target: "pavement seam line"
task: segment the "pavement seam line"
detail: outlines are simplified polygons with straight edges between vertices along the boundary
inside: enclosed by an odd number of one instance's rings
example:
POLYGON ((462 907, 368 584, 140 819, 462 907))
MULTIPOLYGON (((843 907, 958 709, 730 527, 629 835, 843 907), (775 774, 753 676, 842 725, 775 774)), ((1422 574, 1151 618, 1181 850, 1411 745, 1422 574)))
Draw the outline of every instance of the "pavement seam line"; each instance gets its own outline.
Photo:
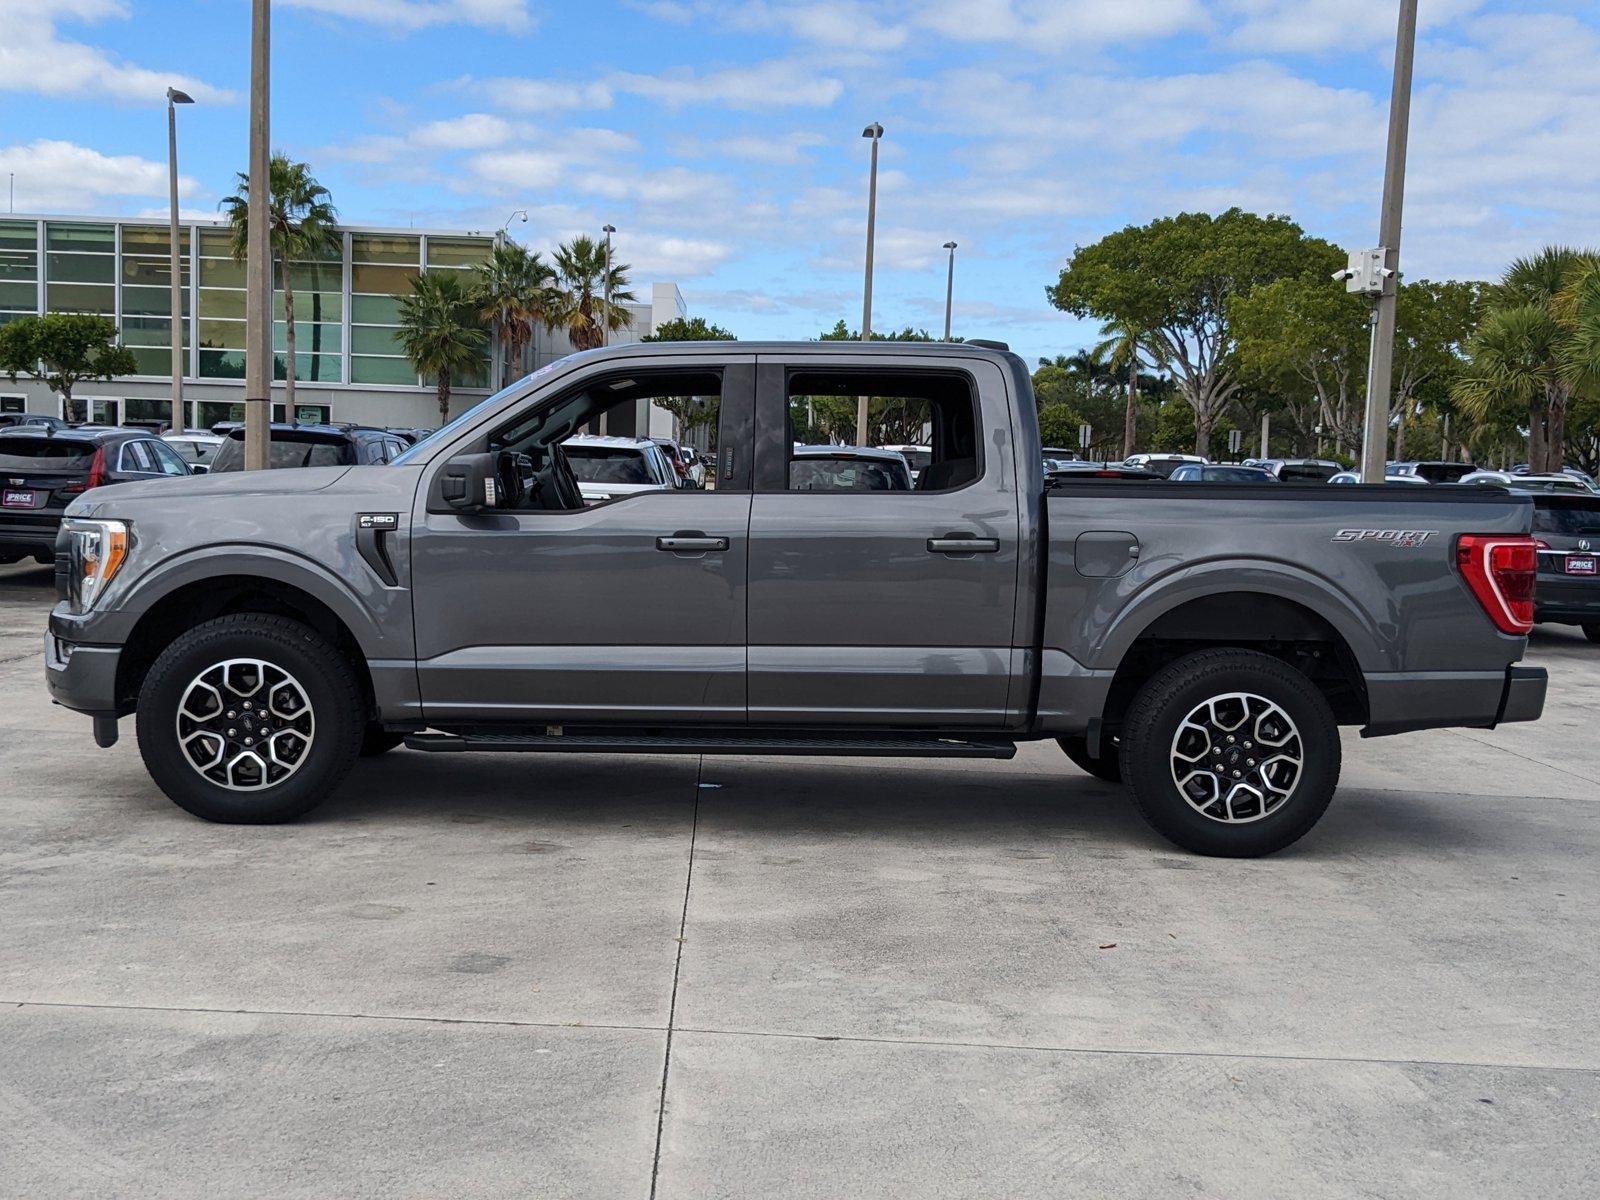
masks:
POLYGON ((1524 761, 1588 783, 1592 782, 1591 778, 1498 744, 1489 742, 1480 737, 1476 737, 1461 729, 1450 729, 1448 732, 1479 745, 1501 751, 1524 761))
MULTIPOLYGON (((792 1031, 722 1029, 706 1027, 675 1027, 676 1032, 712 1037, 761 1038, 898 1046, 913 1048, 991 1050, 1088 1056, 1101 1055, 1201 1058, 1343 1064, 1360 1064, 1600 1074, 1600 1066, 1495 1062, 1468 1060, 1403 1058, 1350 1055, 1324 1055, 1215 1050, 1150 1049, 878 1037, 867 1035, 807 1033, 792 1031)), ((581 1022, 538 1022, 529 1020, 369 1014, 346 1012, 97 1003, 0 999, 0 1007, 8 1009, 44 1008, 70 1010, 287 1017, 318 1019, 391 1021, 427 1024, 615 1032, 666 1033, 664 1026, 581 1022)))
POLYGON ((661 1150, 664 1132, 665 1107, 669 1082, 674 1020, 685 937, 698 827, 699 808, 704 776, 705 755, 701 754, 698 762, 691 822, 691 830, 682 909, 681 911, 665 1040, 661 1086, 658 1102, 657 1127, 652 1160, 649 1200, 656 1200, 659 1180, 661 1150))

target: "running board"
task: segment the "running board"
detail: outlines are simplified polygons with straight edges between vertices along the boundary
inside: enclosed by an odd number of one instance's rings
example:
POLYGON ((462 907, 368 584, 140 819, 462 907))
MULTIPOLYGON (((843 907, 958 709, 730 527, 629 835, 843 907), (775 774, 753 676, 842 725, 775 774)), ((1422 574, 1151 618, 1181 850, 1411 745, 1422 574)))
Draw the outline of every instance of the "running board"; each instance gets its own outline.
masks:
POLYGON ((676 732, 669 734, 587 731, 531 733, 490 732, 406 734, 404 743, 407 748, 427 752, 674 754, 850 756, 1011 759, 1016 753, 1014 742, 1004 739, 892 735, 885 736, 749 734, 720 732, 703 734, 676 732))

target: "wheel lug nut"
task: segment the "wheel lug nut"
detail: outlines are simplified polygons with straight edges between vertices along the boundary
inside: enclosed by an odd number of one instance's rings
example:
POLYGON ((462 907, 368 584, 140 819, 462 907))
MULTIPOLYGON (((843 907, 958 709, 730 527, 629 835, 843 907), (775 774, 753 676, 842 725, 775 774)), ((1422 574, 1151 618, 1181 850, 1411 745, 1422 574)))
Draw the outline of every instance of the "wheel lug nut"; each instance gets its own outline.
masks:
POLYGON ((1249 758, 1245 761, 1247 762, 1247 766, 1252 767, 1256 766, 1256 760, 1252 758, 1249 758))
POLYGON ((247 747, 253 744, 253 739, 248 737, 244 739, 244 743, 247 747))
POLYGON ((226 717, 230 720, 236 718, 236 711, 230 710, 226 713, 226 717))
POLYGON ((1226 739, 1229 744, 1233 744, 1236 740, 1235 736, 1230 734, 1226 739))
POLYGON ((229 728, 227 731, 228 736, 233 736, 237 733, 235 728, 229 728))
POLYGON ((1233 778, 1241 778, 1241 772, 1237 770, 1232 772, 1233 778))
POLYGON ((1220 756, 1222 752, 1221 748, 1215 747, 1212 750, 1212 754, 1220 756))

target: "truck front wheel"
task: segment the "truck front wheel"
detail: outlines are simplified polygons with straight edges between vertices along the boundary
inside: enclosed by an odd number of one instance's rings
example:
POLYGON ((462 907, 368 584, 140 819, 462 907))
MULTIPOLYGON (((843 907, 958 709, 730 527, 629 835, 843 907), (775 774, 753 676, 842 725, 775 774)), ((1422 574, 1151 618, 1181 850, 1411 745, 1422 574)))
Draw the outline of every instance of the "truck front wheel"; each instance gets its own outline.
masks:
POLYGON ((284 617, 246 612, 206 621, 181 635, 161 653, 147 674, 138 697, 136 725, 140 753, 153 779, 176 804, 202 819, 228 823, 275 823, 294 819, 318 805, 345 776, 359 753, 366 722, 361 692, 352 667, 335 647, 306 625, 284 617))
POLYGON ((1122 730, 1122 769, 1140 813, 1156 831, 1179 846, 1200 854, 1228 857, 1253 857, 1272 853, 1294 843, 1314 826, 1329 805, 1340 773, 1340 744, 1336 722, 1321 691, 1299 671, 1268 655, 1240 648, 1194 652, 1170 664, 1143 685, 1129 709, 1122 730))

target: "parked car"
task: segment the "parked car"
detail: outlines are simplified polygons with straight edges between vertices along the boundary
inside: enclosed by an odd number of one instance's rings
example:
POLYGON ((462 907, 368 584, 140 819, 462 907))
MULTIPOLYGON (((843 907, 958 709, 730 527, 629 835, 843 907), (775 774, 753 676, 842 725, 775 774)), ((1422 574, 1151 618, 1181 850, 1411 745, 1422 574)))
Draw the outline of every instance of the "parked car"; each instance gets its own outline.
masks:
POLYGON ((162 435, 162 440, 190 465, 191 473, 201 474, 209 472, 217 451, 224 442, 224 438, 213 433, 187 431, 180 434, 169 433, 162 435))
POLYGON ((909 469, 913 487, 917 486, 922 470, 932 462, 932 451, 930 446, 916 444, 883 445, 882 449, 899 453, 904 459, 909 469))
POLYGON ((68 427, 67 423, 59 418, 43 414, 29 413, 0 413, 0 429, 15 427, 50 429, 63 429, 68 427))
POLYGON ((1138 453, 1125 460, 1125 466, 1150 471, 1166 478, 1179 467, 1187 463, 1205 465, 1210 461, 1202 456, 1179 454, 1164 454, 1138 453))
POLYGON ((685 459, 689 480, 694 487, 701 488, 705 487, 708 468, 706 456, 694 447, 682 446, 681 449, 685 459))
MULTIPOLYGON (((1584 483, 1589 490, 1600 493, 1600 483, 1596 482, 1595 478, 1587 472, 1579 468, 1571 466, 1567 466, 1562 469, 1562 473, 1573 477, 1584 483)), ((1528 463, 1520 463, 1507 468, 1510 474, 1524 476, 1530 474, 1528 463)))
POLYGON ((679 486, 688 487, 694 485, 689 472, 689 460, 683 449, 675 439, 659 437, 654 437, 649 439, 660 448, 673 468, 679 486))
POLYGON ((1339 463, 1331 460, 1305 459, 1248 459, 1244 465, 1257 466, 1266 470, 1281 482, 1326 482, 1343 470, 1339 463))
POLYGON ((1239 484, 1268 484, 1277 483, 1278 479, 1268 471, 1257 467, 1223 464, 1189 464, 1179 465, 1167 478, 1172 482, 1197 482, 1239 484))
MULTIPOLYGON (((1361 484, 1360 472, 1353 470, 1343 470, 1326 480, 1330 485, 1361 484)), ((1384 483, 1399 485, 1413 485, 1428 486, 1428 481, 1420 476, 1412 475, 1400 475, 1390 474, 1385 477, 1384 483)))
POLYGON ((681 484, 676 472, 661 446, 650 439, 579 434, 563 443, 563 449, 586 504, 600 504, 641 492, 677 489, 681 484))
POLYGON ((1600 643, 1600 497, 1556 492, 1532 493, 1534 509, 1532 531, 1539 544, 1534 618, 1536 622, 1580 625, 1589 641, 1600 643))
POLYGON ((1477 470, 1455 481, 1460 485, 1473 486, 1497 486, 1529 491, 1550 492, 1564 492, 1582 495, 1594 494, 1582 480, 1567 474, 1543 475, 1524 474, 1520 475, 1499 471, 1477 470))
POLYGON ((871 448, 842 445, 794 446, 789 467, 789 489, 793 491, 814 492, 887 491, 912 491, 914 486, 909 465, 900 453, 886 448, 871 448))
MULTIPOLYGON (((385 429, 352 425, 325 425, 274 423, 270 427, 269 466, 273 469, 381 464, 389 462, 408 448, 401 436, 385 429)), ((244 470, 245 430, 241 424, 229 423, 213 427, 226 432, 209 465, 211 473, 230 473, 244 470)))
POLYGON ((0 564, 31 556, 38 563, 54 562, 56 539, 67 506, 89 490, 113 485, 189 476, 188 464, 159 440, 139 430, 118 428, 38 429, 26 425, 0 429, 0 564))
POLYGON ((1119 463, 1107 463, 1080 461, 1057 465, 1055 469, 1046 471, 1046 487, 1052 487, 1059 483, 1100 480, 1162 481, 1164 477, 1152 471, 1119 463))
POLYGON ((1536 557, 1530 500, 1494 488, 1281 488, 1274 503, 1151 480, 1044 477, 1028 364, 1020 356, 978 344, 801 342, 620 345, 570 357, 488 398, 391 465, 198 478, 93 491, 72 504, 44 657, 52 698, 91 717, 98 744, 114 743, 120 717, 136 713, 139 752, 158 785, 185 810, 212 820, 259 823, 292 819, 316 806, 352 768, 363 745, 440 752, 771 754, 1007 758, 1021 741, 1056 739, 1073 762, 1102 778, 1126 778, 1136 807, 1166 838, 1199 853, 1246 857, 1278 850, 1309 832, 1338 786, 1341 723, 1374 736, 1435 727, 1489 728, 1541 715, 1547 673, 1520 665, 1533 617, 1536 557), (721 389, 718 491, 648 490, 587 510, 557 445, 616 405, 713 386, 721 389), (932 460, 915 492, 899 455, 836 447, 795 454, 790 420, 796 395, 900 396, 931 410, 932 460), (812 467, 906 472, 895 490, 815 491, 812 467))
POLYGON ((433 429, 418 427, 386 427, 387 432, 395 434, 408 445, 413 445, 433 432, 433 429))
POLYGON ((1429 483, 1456 483, 1479 469, 1472 464, 1447 461, 1410 461, 1387 463, 1386 474, 1418 477, 1429 483))

